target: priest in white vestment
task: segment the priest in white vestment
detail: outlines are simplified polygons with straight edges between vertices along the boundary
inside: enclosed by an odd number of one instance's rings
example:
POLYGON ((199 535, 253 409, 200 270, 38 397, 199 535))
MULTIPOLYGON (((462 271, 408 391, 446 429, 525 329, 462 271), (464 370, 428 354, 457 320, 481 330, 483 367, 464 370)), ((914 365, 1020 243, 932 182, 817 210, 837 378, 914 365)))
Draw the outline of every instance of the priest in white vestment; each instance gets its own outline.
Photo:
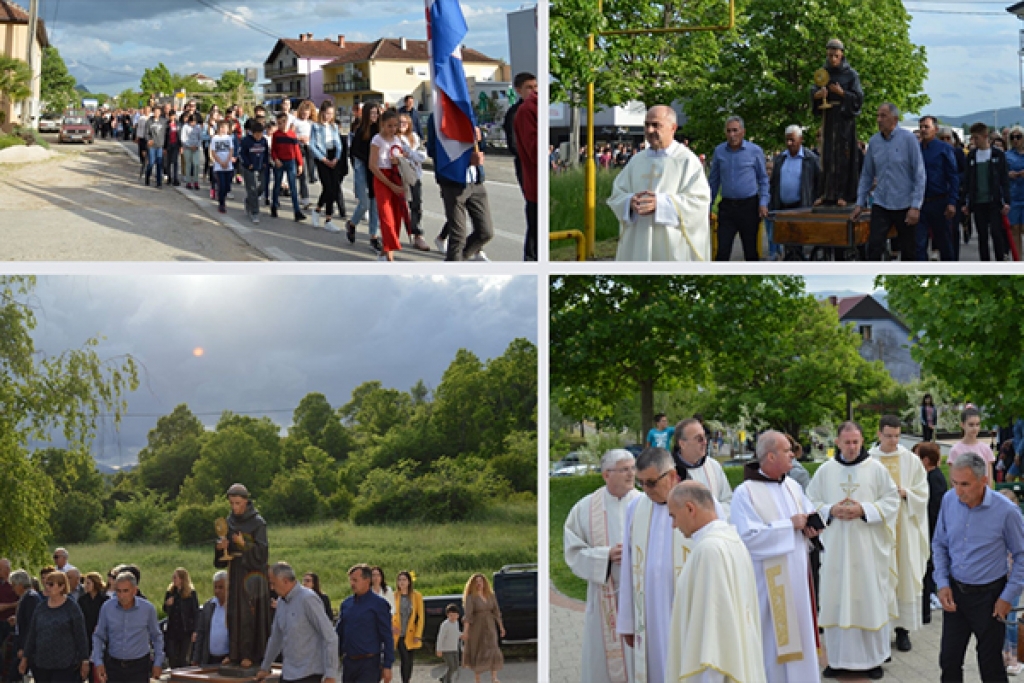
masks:
POLYGON ((689 418, 681 421, 676 425, 673 437, 674 452, 678 455, 676 463, 686 470, 686 476, 680 478, 702 482, 720 505, 719 515, 725 520, 729 519, 733 491, 720 463, 708 455, 707 438, 704 427, 697 418, 689 418))
POLYGON ((827 666, 822 676, 831 678, 844 671, 858 672, 875 681, 885 676, 881 665, 890 657, 890 620, 897 616, 892 560, 895 549, 894 534, 900 499, 897 488, 885 467, 863 450, 863 432, 855 422, 846 422, 840 426, 837 441, 839 453, 817 470, 807 490, 808 496, 827 525, 821 538, 824 548, 820 582, 821 589, 819 623, 824 630, 827 666))
POLYGON ((901 499, 896 525, 896 549, 893 567, 895 571, 898 616, 891 625, 895 628, 897 650, 908 651, 912 648, 908 633, 921 628, 923 584, 930 552, 929 518, 928 513, 929 487, 926 471, 919 457, 900 444, 901 427, 899 417, 885 414, 880 420, 879 445, 870 450, 869 454, 885 466, 897 487, 901 499))
POLYGON ((762 635, 762 649, 767 679, 773 683, 812 683, 820 680, 817 633, 809 559, 809 540, 818 536, 820 532, 807 525, 808 516, 816 510, 798 482, 787 475, 792 468, 795 456, 789 439, 780 432, 768 430, 759 437, 756 448, 757 460, 744 466, 744 482, 735 490, 730 520, 750 553, 756 577, 762 635))
POLYGON ((681 572, 691 545, 678 530, 674 530, 667 506, 668 495, 679 479, 670 453, 665 449, 647 448, 637 458, 637 478, 646 495, 640 496, 628 506, 623 536, 622 564, 623 570, 620 581, 617 630, 634 650, 634 674, 636 683, 665 683, 665 659, 667 654, 671 611, 677 577, 681 572))
POLYGON ((583 645, 582 683, 626 683, 631 677, 633 653, 616 630, 622 551, 623 526, 628 504, 642 495, 635 487, 635 457, 626 449, 614 449, 604 454, 601 463, 601 472, 606 485, 581 499, 571 510, 564 527, 564 554, 566 563, 574 574, 588 582, 583 645))
POLYGON ((693 542, 693 549, 677 582, 671 618, 667 683, 763 683, 767 681, 761 647, 762 641, 756 580, 750 555, 733 526, 717 518, 715 501, 707 487, 697 481, 685 481, 671 491, 668 505, 675 527, 693 542))
POLYGON ((607 203, 620 222, 620 231, 616 261, 711 261, 710 209, 712 198, 702 165, 694 153, 673 139, 677 126, 675 112, 670 107, 658 105, 649 109, 645 121, 645 138, 649 147, 634 156, 616 178, 612 193, 607 203))

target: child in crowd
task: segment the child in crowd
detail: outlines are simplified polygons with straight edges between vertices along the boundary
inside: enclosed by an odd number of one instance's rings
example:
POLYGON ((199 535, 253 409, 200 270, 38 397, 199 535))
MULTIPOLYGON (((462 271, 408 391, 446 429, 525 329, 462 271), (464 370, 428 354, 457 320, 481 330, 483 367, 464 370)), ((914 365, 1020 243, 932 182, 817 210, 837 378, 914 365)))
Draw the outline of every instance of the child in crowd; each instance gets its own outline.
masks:
POLYGON ((994 456, 990 447, 978 439, 981 425, 980 411, 969 405, 961 412, 961 426, 964 433, 963 439, 951 448, 947 460, 948 464, 952 464, 961 455, 968 452, 973 452, 983 458, 987 464, 987 475, 991 486, 994 486, 993 470, 994 456))
POLYGON ((279 201, 282 179, 287 175, 289 188, 292 188, 291 196, 294 212, 294 217, 297 222, 305 220, 306 216, 300 211, 296 180, 298 174, 303 173, 302 156, 299 142, 293 129, 288 129, 288 116, 284 111, 277 114, 278 129, 274 134, 272 140, 271 154, 274 166, 274 178, 273 201, 271 208, 271 216, 276 218, 279 205, 279 201))
POLYGON ((239 155, 240 168, 245 182, 246 196, 245 204, 247 213, 254 224, 259 224, 259 197, 263 190, 264 170, 269 163, 269 147, 263 135, 263 124, 257 120, 250 120, 247 124, 248 133, 242 140, 239 155))
POLYGON ((212 138, 210 149, 210 159, 217 185, 217 196, 220 213, 226 213, 226 200, 234 173, 234 137, 231 133, 228 121, 223 120, 218 123, 218 134, 212 138))
POLYGON ((459 667, 459 659, 458 646, 461 635, 459 624, 459 609, 453 602, 446 606, 446 620, 440 626, 436 640, 436 656, 443 658, 447 669, 442 680, 446 683, 452 683, 459 667))

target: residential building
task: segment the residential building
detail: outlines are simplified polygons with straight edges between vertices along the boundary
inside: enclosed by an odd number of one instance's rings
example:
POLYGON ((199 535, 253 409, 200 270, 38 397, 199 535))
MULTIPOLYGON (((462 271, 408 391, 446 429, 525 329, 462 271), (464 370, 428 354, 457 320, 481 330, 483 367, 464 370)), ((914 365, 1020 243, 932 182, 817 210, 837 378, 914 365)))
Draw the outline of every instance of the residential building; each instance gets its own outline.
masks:
POLYGON ((195 79, 199 84, 205 88, 214 88, 217 83, 216 79, 211 78, 201 73, 194 73, 188 77, 195 79))
MULTIPOLYGON (((29 41, 29 12, 11 0, 0 0, 0 54, 26 61, 29 41)), ((5 124, 22 123, 23 116, 22 107, 28 107, 27 103, 13 102, 4 97, 0 97, 0 116, 5 124)), ((49 45, 44 22, 40 17, 37 23, 37 30, 33 40, 33 60, 37 65, 41 65, 43 48, 49 45)), ((40 95, 40 82, 37 77, 32 83, 33 98, 38 102, 40 95)))
POLYGON ((911 356, 911 349, 916 341, 913 335, 903 322, 870 294, 850 297, 838 298, 833 296, 828 299, 829 304, 836 308, 841 323, 853 327, 861 338, 860 355, 868 361, 881 360, 894 381, 904 384, 920 378, 920 365, 911 356))
MULTIPOLYGON (((400 102, 407 94, 413 96, 420 111, 428 112, 431 108, 430 72, 427 41, 402 38, 382 38, 370 43, 345 42, 341 35, 338 42, 346 52, 323 67, 323 92, 332 97, 338 107, 349 108, 356 102, 377 101, 393 105, 400 102)), ((489 57, 473 49, 463 47, 462 58, 467 80, 478 88, 482 86, 489 92, 493 82, 495 91, 505 91, 511 78, 509 67, 500 60, 489 57)))
POLYGON ((326 99, 323 87, 324 82, 322 68, 327 64, 346 54, 344 37, 315 39, 312 33, 303 33, 296 39, 279 39, 264 64, 264 75, 268 82, 264 84, 264 96, 269 103, 275 104, 285 97, 313 100, 318 106, 326 99))

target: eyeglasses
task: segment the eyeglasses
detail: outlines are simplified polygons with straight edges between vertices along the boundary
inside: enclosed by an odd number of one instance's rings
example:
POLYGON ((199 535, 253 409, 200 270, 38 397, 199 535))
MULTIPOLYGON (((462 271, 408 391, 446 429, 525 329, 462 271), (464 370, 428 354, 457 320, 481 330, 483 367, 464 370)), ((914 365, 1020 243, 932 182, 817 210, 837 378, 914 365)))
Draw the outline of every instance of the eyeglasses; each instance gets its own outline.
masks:
POLYGON ((1023 136, 1020 134, 1012 134, 1009 136, 1010 140, 1018 140, 1022 139, 1023 136))
POLYGON ((656 487, 661 480, 666 476, 674 470, 669 469, 653 480, 638 480, 641 486, 645 488, 652 488, 656 487))

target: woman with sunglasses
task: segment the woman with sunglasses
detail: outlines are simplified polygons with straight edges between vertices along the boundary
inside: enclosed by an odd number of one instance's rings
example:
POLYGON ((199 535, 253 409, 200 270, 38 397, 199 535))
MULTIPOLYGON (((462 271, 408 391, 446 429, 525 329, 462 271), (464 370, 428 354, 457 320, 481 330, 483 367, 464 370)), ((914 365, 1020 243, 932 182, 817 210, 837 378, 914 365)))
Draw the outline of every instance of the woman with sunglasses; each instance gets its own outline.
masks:
POLYGON ((1010 148, 1005 152, 1010 181, 1010 210, 1009 217, 1012 237, 1018 254, 1024 259, 1024 242, 1021 237, 1024 232, 1024 129, 1019 125, 1015 125, 1010 130, 1009 134, 1010 148))
POLYGON ((68 584, 66 576, 60 572, 53 572, 45 579, 44 590, 47 599, 35 609, 26 638, 18 670, 23 675, 31 668, 35 680, 39 683, 78 683, 89 676, 89 641, 82 612, 74 601, 67 598, 68 584))

